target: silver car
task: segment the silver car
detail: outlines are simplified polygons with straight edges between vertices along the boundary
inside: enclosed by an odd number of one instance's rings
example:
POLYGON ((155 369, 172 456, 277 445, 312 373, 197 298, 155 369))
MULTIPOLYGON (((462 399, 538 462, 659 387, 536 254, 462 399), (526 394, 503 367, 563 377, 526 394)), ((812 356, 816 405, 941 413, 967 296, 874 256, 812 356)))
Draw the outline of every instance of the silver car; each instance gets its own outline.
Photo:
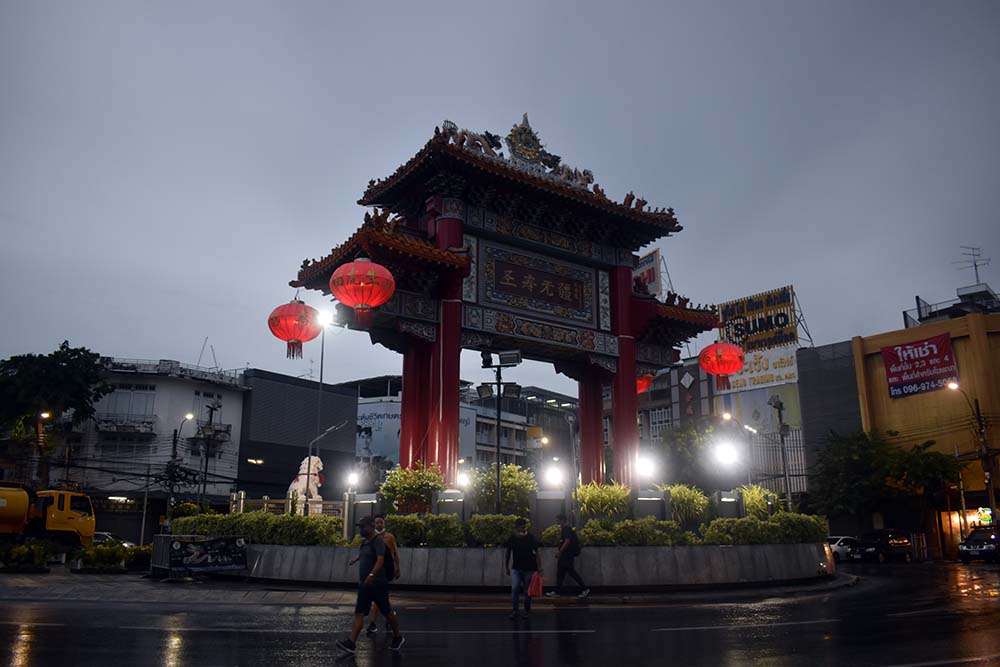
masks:
POLYGON ((852 536, 831 536, 827 538, 832 550, 835 562, 839 562, 848 559, 850 547, 857 543, 857 538, 852 536))

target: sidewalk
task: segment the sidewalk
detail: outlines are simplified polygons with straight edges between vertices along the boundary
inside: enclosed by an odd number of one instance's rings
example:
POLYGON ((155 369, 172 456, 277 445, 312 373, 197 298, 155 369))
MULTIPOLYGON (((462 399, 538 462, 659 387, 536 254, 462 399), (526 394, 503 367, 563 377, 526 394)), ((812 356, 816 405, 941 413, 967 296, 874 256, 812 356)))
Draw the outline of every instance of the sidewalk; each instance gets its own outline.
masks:
MULTIPOLYGON (((215 578, 199 580, 157 580, 134 574, 116 575, 92 575, 74 574, 56 565, 49 574, 18 575, 12 574, 0 575, 0 601, 45 601, 198 605, 316 605, 354 607, 355 589, 319 587, 314 585, 215 578)), ((831 579, 814 583, 768 587, 662 592, 648 594, 596 592, 584 601, 573 597, 536 599, 539 604, 562 608, 610 605, 687 604, 750 601, 759 599, 822 594, 854 585, 859 579, 853 575, 837 574, 831 579)), ((451 606, 490 607, 507 604, 507 592, 440 592, 393 590, 393 601, 398 607, 451 606)))

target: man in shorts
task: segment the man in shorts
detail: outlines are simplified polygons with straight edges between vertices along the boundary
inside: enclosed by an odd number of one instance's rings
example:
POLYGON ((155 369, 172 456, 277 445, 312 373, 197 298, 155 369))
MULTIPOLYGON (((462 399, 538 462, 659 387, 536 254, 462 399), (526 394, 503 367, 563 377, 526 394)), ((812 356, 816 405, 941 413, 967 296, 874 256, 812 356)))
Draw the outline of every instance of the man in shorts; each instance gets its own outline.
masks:
MULTIPOLYGON (((379 514, 374 517, 375 533, 381 537, 386 547, 386 556, 383 569, 389 582, 399 579, 401 572, 398 545, 394 535, 386 530, 385 515, 379 514)), ((366 631, 367 636, 373 636, 378 632, 376 623, 379 614, 378 607, 373 602, 371 610, 370 621, 366 631)), ((391 629, 387 619, 386 630, 391 629)))
POLYGON ((400 633, 396 613, 392 610, 389 598, 388 583, 384 569, 386 548, 381 536, 375 532, 373 517, 365 516, 357 523, 363 540, 358 556, 348 564, 360 561, 359 576, 360 581, 353 624, 350 638, 337 641, 336 646, 350 655, 356 653, 356 641, 364 626, 364 618, 374 603, 387 619, 392 629, 393 637, 388 648, 394 651, 399 651, 404 641, 400 633))

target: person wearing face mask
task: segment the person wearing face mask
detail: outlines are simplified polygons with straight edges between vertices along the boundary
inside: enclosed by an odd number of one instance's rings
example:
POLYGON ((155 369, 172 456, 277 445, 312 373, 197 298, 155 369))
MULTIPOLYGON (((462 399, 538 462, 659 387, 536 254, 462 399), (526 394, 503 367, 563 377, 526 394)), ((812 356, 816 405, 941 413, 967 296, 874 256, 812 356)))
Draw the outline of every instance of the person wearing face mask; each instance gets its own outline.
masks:
MULTIPOLYGON (((380 514, 374 517, 374 526, 376 534, 380 535, 386 547, 386 554, 383 569, 389 582, 398 579, 400 575, 400 560, 397 542, 393 534, 386 530, 385 516, 380 514)), ((367 636, 374 636, 377 632, 376 622, 379 615, 378 606, 372 603, 370 621, 366 631, 367 636)), ((387 631, 390 625, 386 622, 387 631)))
POLYGON ((386 547, 381 535, 376 533, 373 518, 365 515, 358 523, 360 534, 363 540, 358 556, 348 564, 360 562, 359 575, 360 580, 353 624, 350 637, 336 642, 337 647, 347 653, 352 654, 356 653, 356 641, 364 626, 364 618, 374 603, 387 619, 392 629, 393 637, 389 645, 390 650, 399 651, 404 641, 400 633, 396 613, 392 610, 389 598, 388 580, 385 573, 386 547))

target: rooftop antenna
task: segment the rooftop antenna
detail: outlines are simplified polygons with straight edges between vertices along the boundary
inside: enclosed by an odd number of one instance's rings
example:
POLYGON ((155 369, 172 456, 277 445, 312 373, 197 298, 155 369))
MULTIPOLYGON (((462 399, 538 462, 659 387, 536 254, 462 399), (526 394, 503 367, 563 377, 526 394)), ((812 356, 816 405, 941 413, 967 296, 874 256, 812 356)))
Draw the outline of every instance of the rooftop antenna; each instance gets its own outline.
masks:
POLYGON ((976 285, 980 284, 979 268, 989 266, 990 262, 990 258, 983 258, 981 248, 977 246, 967 246, 963 245, 959 247, 963 250, 960 254, 968 259, 955 260, 951 263, 958 265, 957 269, 962 270, 971 268, 974 272, 975 280, 976 285))
POLYGON ((218 362, 216 356, 214 348, 214 344, 209 346, 211 352, 214 364, 214 368, 221 371, 221 367, 218 362))
POLYGON ((206 336, 203 342, 196 366, 200 366, 208 340, 208 336, 206 336))
POLYGON ((797 324, 799 331, 800 340, 804 340, 808 341, 810 347, 814 347, 814 342, 805 319, 803 311, 797 293, 794 293, 794 310, 797 324))

